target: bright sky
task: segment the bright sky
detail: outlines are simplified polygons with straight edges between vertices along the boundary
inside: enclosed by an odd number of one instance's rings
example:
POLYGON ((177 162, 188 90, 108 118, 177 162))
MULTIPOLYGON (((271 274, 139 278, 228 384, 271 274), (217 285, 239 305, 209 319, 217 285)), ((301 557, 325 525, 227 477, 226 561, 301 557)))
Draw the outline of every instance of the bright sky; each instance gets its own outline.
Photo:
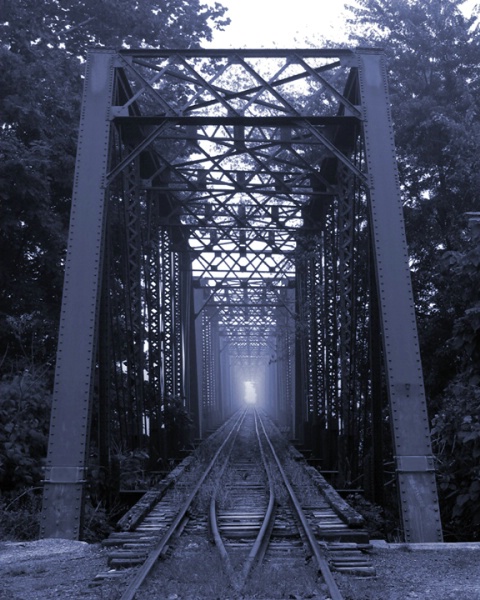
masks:
MULTIPOLYGON (((218 0, 227 8, 231 23, 224 32, 214 32, 214 41, 206 46, 220 48, 294 48, 314 46, 321 47, 325 45, 332 46, 347 41, 344 28, 345 6, 354 4, 356 0, 218 0)), ((464 7, 466 14, 471 15, 473 8, 480 0, 465 0, 464 7)), ((204 0, 208 3, 214 3, 216 0, 204 0)))
POLYGON ((220 3, 227 7, 231 23, 224 32, 215 32, 213 43, 205 45, 220 48, 288 48, 303 47, 311 45, 323 45, 318 43, 324 39, 332 45, 340 42, 344 39, 342 14, 344 9, 345 0, 220 0, 220 3))

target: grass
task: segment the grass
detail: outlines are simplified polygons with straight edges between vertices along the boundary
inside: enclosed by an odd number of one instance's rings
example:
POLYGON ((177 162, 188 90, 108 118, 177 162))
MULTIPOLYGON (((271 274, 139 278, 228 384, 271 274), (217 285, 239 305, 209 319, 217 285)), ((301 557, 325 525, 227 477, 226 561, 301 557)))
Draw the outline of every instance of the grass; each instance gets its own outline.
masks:
POLYGON ((137 594, 137 600, 156 598, 182 598, 182 600, 197 598, 207 598, 213 600, 217 598, 226 599, 233 593, 228 577, 224 571, 221 559, 216 549, 202 536, 191 536, 179 543, 172 556, 166 561, 159 563, 154 572, 156 583, 152 584, 147 583, 137 594))
POLYGON ((253 598, 263 599, 268 598, 324 598, 327 591, 326 587, 319 578, 314 568, 303 561, 298 561, 295 563, 267 563, 262 565, 253 572, 243 591, 244 595, 253 598))
POLYGON ((38 493, 39 488, 29 488, 12 500, 8 502, 4 499, 0 500, 0 539, 11 541, 27 541, 37 539, 40 528, 40 519, 41 497, 38 493))
POLYGON ((5 570, 4 576, 9 577, 13 577, 31 575, 37 575, 48 572, 46 566, 42 565, 34 565, 26 564, 28 565, 13 566, 5 570))
MULTIPOLYGON (((312 564, 306 564, 301 558, 294 563, 265 563, 254 570, 242 592, 236 592, 224 570, 218 551, 201 536, 190 536, 179 544, 169 559, 159 564, 154 571, 155 583, 148 584, 137 593, 137 600, 146 600, 154 597, 158 599, 207 600, 222 600, 242 598, 260 599, 309 598, 324 599, 326 590, 312 564)), ((240 563, 236 568, 241 569, 240 563)))

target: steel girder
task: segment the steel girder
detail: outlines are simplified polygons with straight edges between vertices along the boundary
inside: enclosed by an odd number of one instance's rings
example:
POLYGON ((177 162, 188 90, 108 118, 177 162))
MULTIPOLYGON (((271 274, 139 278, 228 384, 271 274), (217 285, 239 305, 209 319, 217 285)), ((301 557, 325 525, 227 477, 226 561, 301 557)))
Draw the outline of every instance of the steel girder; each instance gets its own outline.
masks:
POLYGON ((105 206, 100 190, 104 188, 109 149, 108 145, 110 129, 109 114, 114 82, 113 56, 110 52, 92 56, 87 67, 82 116, 79 133, 76 178, 72 202, 69 252, 65 267, 64 291, 60 323, 57 364, 44 488, 44 503, 41 536, 75 538, 80 535, 87 453, 88 449, 95 349, 101 281, 100 277, 105 221, 105 206), (87 241, 84 232, 89 232, 87 241))
POLYGON ((407 541, 441 541, 442 535, 423 379, 408 258, 408 253, 403 221, 403 215, 395 156, 394 140, 387 89, 385 59, 380 53, 362 51, 359 55, 359 88, 363 111, 363 127, 368 175, 372 235, 382 328, 385 362, 396 459, 396 467, 405 537, 407 541))
POLYGON ((150 419, 161 413, 166 397, 184 396, 187 378, 186 347, 193 358, 192 333, 185 328, 195 322, 198 386, 190 382, 198 397, 198 428, 201 435, 208 412, 220 414, 227 380, 223 372, 229 363, 233 388, 246 376, 264 385, 271 356, 277 356, 277 390, 285 390, 286 406, 293 386, 297 387, 297 432, 307 421, 335 435, 345 480, 351 478, 352 448, 358 458, 367 453, 366 412, 374 386, 369 357, 370 303, 364 257, 374 256, 382 334, 405 536, 408 541, 437 541, 441 534, 408 269, 382 54, 366 50, 149 50, 96 51, 89 56, 77 167, 45 494, 45 535, 78 536, 96 347, 100 275, 105 243, 104 216, 107 212, 113 248, 124 245, 123 259, 110 252, 113 273, 106 271, 105 313, 111 315, 110 349, 115 373, 101 388, 116 387, 116 416, 131 412, 137 437, 144 437, 150 419), (121 208, 126 216, 122 235, 114 228, 121 208), (296 337, 283 331, 296 321, 296 337), (82 278, 81 294, 70 282, 82 278), (72 341, 81 330, 79 349, 72 341), (59 518, 55 502, 66 510, 59 518), (292 371, 294 345, 297 368, 292 371))

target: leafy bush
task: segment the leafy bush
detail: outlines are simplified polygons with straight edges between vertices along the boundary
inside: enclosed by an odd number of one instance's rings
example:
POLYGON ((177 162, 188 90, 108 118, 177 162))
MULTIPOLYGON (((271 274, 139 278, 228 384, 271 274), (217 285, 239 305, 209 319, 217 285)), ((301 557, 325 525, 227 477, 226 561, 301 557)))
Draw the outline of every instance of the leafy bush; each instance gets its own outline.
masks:
POLYGON ((467 243, 463 252, 446 252, 443 258, 447 268, 448 282, 446 291, 455 301, 452 305, 453 324, 451 336, 446 345, 452 352, 456 374, 441 396, 433 422, 432 437, 438 462, 440 498, 446 538, 456 540, 480 540, 480 325, 480 304, 478 300, 478 288, 480 284, 480 221, 473 219, 470 224, 467 243))
POLYGON ((87 500, 85 504, 83 527, 82 536, 81 540, 91 543, 97 543, 106 538, 112 532, 113 528, 111 521, 114 521, 111 514, 107 514, 107 511, 103 503, 99 503, 94 506, 87 500))
POLYGON ((32 540, 38 538, 39 531, 41 502, 40 488, 27 488, 24 492, 7 502, 5 499, 0 499, 0 539, 5 540, 32 540))
POLYGON ((47 446, 51 398, 46 377, 30 371, 26 370, 23 374, 3 378, 0 383, 0 539, 28 540, 38 538, 39 528, 39 518, 41 506, 41 481, 43 477, 43 469, 47 446))
POLYGON ((114 455, 113 460, 117 464, 115 468, 119 471, 120 475, 119 480, 119 485, 120 489, 129 490, 137 490, 148 489, 150 482, 148 479, 148 464, 149 456, 147 451, 143 449, 137 449, 132 451, 124 452, 120 451, 114 455))
POLYGON ((26 371, 21 375, 5 378, 0 381, 0 488, 7 497, 17 494, 25 488, 39 485, 43 477, 43 469, 47 446, 51 397, 44 378, 26 371))
POLYGON ((444 399, 442 410, 434 417, 432 433, 434 446, 439 463, 439 484, 446 537, 464 540, 480 540, 480 390, 477 386, 457 384, 450 386, 444 399))
POLYGON ((390 508, 380 506, 370 501, 360 494, 356 493, 347 496, 347 500, 351 507, 355 509, 365 520, 365 528, 368 532, 370 539, 385 539, 391 542, 399 542, 402 538, 398 518, 390 508))

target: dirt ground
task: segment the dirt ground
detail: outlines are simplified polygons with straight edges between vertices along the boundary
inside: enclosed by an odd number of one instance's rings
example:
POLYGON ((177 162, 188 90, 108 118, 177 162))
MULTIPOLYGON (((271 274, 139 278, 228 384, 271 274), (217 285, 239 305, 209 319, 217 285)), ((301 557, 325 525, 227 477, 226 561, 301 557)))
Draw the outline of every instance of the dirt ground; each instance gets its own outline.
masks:
MULTIPOLYGON (((407 546, 395 549, 376 547, 372 552, 378 577, 370 579, 360 579, 347 576, 335 575, 345 600, 480 600, 480 543, 465 549, 451 545, 443 546, 441 550, 413 550, 407 546)), ((54 599, 117 600, 121 595, 118 584, 96 588, 88 586, 96 574, 106 570, 106 554, 101 546, 63 540, 43 540, 34 542, 0 542, 0 600, 50 600, 54 599)), ((296 600, 302 598, 315 598, 323 600, 327 597, 321 590, 300 592, 298 586, 289 590, 289 581, 282 580, 282 596, 271 586, 271 595, 242 596, 246 600, 256 597, 265 600, 282 597, 296 600)), ((172 600, 214 600, 213 596, 199 596, 193 583, 192 587, 175 590, 170 586, 158 586, 153 598, 172 600)), ((214 595, 221 600, 227 600, 218 589, 214 595)))
POLYGON ((337 576, 337 582, 346 600, 406 600, 410 599, 427 600, 480 600, 480 543, 461 549, 461 545, 448 544, 440 550, 412 550, 413 546, 403 546, 396 549, 382 548, 375 548, 373 552, 374 562, 377 574, 376 578, 365 580, 342 576, 337 576))

